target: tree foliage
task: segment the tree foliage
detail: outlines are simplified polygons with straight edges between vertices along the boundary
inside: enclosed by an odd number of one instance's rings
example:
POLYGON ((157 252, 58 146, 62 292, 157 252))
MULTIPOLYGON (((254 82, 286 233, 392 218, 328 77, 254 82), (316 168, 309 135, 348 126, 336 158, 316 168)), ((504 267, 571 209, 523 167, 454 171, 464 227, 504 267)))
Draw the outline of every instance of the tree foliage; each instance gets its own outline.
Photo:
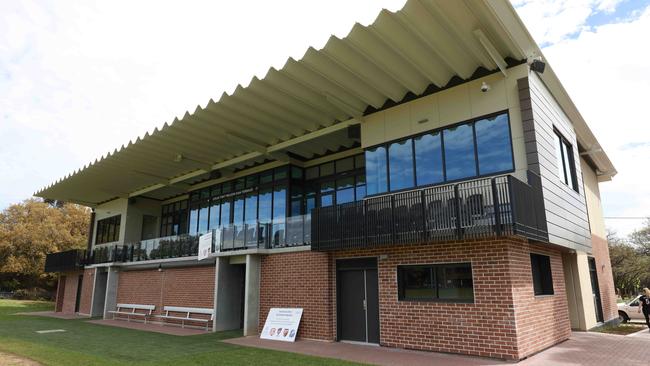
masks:
POLYGON ((77 205, 57 202, 53 203, 48 203, 35 199, 29 199, 20 203, 11 205, 0 213, 0 287, 7 287, 11 289, 45 286, 52 277, 43 273, 46 253, 62 251, 77 248, 82 248, 86 247, 90 212, 88 208, 77 205))
POLYGON ((642 287, 650 287, 650 220, 647 220, 643 228, 632 233, 625 239, 619 237, 613 232, 608 232, 607 236, 614 279, 615 286, 623 296, 631 296, 637 294, 642 287))

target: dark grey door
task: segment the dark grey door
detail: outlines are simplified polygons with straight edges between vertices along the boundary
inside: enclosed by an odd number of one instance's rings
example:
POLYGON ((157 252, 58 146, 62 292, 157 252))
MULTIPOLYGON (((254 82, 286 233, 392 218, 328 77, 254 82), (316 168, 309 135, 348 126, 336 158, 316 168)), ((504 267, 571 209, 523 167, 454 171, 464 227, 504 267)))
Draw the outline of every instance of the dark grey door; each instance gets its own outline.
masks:
POLYGON ((373 343, 379 343, 379 316, 378 293, 378 282, 375 258, 365 258, 340 261, 337 262, 337 319, 338 339, 342 340, 373 343))
POLYGON ((80 301, 82 288, 83 282, 83 275, 79 275, 78 279, 78 283, 76 295, 75 310, 75 312, 79 312, 80 306, 80 301))

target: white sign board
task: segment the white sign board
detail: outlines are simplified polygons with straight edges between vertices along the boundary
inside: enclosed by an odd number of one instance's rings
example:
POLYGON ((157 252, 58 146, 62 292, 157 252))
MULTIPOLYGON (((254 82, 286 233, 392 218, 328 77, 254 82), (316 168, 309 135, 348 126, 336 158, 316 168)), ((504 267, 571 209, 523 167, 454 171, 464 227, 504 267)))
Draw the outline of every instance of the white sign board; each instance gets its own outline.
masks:
POLYGON ((303 310, 302 308, 271 308, 269 312, 262 332, 260 338, 265 339, 285 341, 290 342, 294 342, 296 337, 303 310))
POLYGON ((212 246, 212 231, 210 231, 210 232, 200 236, 199 239, 198 257, 198 261, 208 258, 210 254, 212 246))

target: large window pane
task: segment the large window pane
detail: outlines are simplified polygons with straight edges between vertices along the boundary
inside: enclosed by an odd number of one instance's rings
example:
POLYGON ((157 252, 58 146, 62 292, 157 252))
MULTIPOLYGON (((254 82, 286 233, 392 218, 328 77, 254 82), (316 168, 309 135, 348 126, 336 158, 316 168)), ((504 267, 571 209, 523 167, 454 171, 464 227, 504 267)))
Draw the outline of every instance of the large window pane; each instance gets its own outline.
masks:
POLYGON ((424 135, 414 139, 416 168, 417 177, 416 181, 418 186, 438 183, 444 181, 443 162, 442 153, 441 136, 441 132, 437 132, 424 135))
POLYGON ((208 230, 208 220, 209 204, 207 203, 202 203, 200 207, 199 213, 198 232, 202 233, 208 230))
POLYGON ((244 198, 241 196, 237 196, 239 197, 236 197, 233 203, 233 223, 239 225, 243 223, 244 217, 244 198))
POLYGON ((445 160, 446 176, 447 180, 455 180, 475 176, 477 175, 475 157, 473 131, 472 124, 466 124, 444 130, 444 142, 445 160))
POLYGON ((254 223, 257 219, 257 194, 254 192, 246 194, 245 203, 245 221, 248 223, 254 223))
POLYGON ((232 201, 228 200, 226 201, 222 201, 221 206, 221 225, 225 226, 226 225, 231 223, 231 202, 232 201))
POLYGON ((213 229, 217 228, 220 224, 220 205, 218 200, 213 199, 210 209, 209 220, 210 220, 209 225, 209 229, 213 229))
POLYGON ((471 266, 468 262, 467 264, 459 264, 438 266, 436 274, 438 293, 438 299, 473 300, 473 284, 471 266))
POLYGON ((365 151, 366 164, 367 194, 371 195, 386 192, 388 188, 387 183, 387 172, 386 149, 383 147, 378 147, 365 151))
POLYGON ((399 297, 402 299, 409 299, 413 300, 422 299, 432 299, 436 297, 432 268, 428 266, 410 266, 400 268, 400 290, 399 297))
POLYGON ((477 152, 479 163, 479 175, 483 175, 512 170, 513 164, 511 142, 509 123, 507 113, 496 116, 480 120, 475 123, 475 129, 477 148, 477 152))
POLYGON ((189 234, 193 234, 192 235, 197 233, 198 222, 199 210, 198 204, 192 204, 190 208, 189 227, 189 234))
POLYGON ((473 291, 473 284, 471 263, 459 263, 455 264, 439 264, 408 266, 398 266, 398 300, 417 301, 421 301, 472 302, 474 298, 473 291))
POLYGON ((277 219, 281 219, 283 220, 286 216, 286 188, 283 184, 282 186, 275 187, 273 195, 273 216, 274 220, 277 219))
POLYGON ((391 143, 389 146, 389 156, 390 190, 393 191, 414 187, 413 153, 412 139, 407 139, 407 140, 391 143))
POLYGON ((259 212, 258 216, 260 222, 265 223, 270 222, 272 215, 272 191, 270 188, 266 188, 259 191, 259 212))

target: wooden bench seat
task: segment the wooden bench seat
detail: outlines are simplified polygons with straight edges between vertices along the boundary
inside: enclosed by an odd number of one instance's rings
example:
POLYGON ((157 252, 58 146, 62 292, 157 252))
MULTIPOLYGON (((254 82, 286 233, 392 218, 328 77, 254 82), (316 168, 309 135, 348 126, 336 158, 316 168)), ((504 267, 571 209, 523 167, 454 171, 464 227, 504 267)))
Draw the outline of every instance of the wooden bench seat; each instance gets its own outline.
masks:
POLYGON ((164 325, 164 320, 174 320, 181 321, 181 326, 184 327, 186 322, 192 322, 205 323, 206 330, 208 330, 210 324, 214 319, 214 313, 213 309, 209 308, 180 307, 175 306, 166 306, 163 308, 164 314, 160 315, 152 315, 154 317, 162 319, 164 325), (209 319, 195 316, 197 315, 210 315, 209 319), (176 314, 185 314, 185 316, 174 315, 176 314))
POLYGON ((155 309, 155 305, 136 304, 132 304, 118 303, 115 310, 109 311, 107 312, 113 315, 113 319, 115 319, 115 315, 121 315, 126 316, 128 322, 131 317, 142 317, 145 323, 147 322, 147 318, 150 317, 155 309), (125 311, 129 309, 131 311, 125 311))

